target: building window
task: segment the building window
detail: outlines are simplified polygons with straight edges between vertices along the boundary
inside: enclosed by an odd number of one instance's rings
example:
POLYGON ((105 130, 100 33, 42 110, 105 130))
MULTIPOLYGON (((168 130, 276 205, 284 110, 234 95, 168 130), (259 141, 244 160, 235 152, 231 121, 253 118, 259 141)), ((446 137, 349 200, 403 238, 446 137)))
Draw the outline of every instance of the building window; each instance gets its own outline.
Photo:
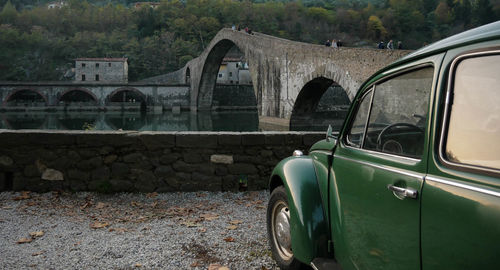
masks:
POLYGON ((222 73, 219 73, 218 76, 220 78, 222 78, 222 73))
POLYGON ((95 66, 97 68, 99 68, 99 63, 96 63, 95 66))
POLYGON ((108 63, 108 67, 111 67, 111 63, 108 63))
POLYGON ((84 67, 87 65, 84 63, 82 63, 81 66, 84 67))
POLYGON ((82 74, 82 81, 85 81, 86 79, 85 74, 82 74))
POLYGON ((229 72, 229 76, 232 77, 232 72, 229 72))
POLYGON ((96 74, 95 77, 95 81, 99 81, 99 74, 96 74))

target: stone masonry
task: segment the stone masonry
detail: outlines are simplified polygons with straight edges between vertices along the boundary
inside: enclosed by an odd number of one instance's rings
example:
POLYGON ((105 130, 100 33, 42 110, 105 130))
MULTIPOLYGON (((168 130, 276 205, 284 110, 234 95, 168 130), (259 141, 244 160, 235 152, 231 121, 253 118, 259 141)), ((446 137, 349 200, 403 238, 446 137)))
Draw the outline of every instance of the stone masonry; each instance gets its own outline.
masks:
POLYGON ((282 159, 291 155, 294 149, 308 150, 311 145, 324 137, 324 133, 312 132, 252 132, 246 133, 224 132, 110 132, 18 131, 0 130, 0 190, 29 190, 41 192, 53 190, 116 192, 164 192, 205 190, 214 191, 238 191, 240 179, 247 184, 249 190, 266 189, 272 168, 282 159))

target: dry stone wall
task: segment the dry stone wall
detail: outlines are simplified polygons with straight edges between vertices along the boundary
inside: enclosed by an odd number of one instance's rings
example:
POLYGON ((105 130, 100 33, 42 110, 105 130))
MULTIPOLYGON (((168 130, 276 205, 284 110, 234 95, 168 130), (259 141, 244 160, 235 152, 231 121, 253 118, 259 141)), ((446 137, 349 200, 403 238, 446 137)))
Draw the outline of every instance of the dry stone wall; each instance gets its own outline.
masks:
POLYGON ((212 191, 237 191, 241 183, 246 184, 249 190, 266 189, 271 170, 280 160, 291 155, 294 149, 308 150, 311 145, 325 136, 320 132, 256 132, 242 133, 220 132, 80 132, 48 131, 15 131, 1 130, 0 135, 0 190, 29 190, 42 192, 53 190, 114 192, 162 192, 207 190, 212 191))

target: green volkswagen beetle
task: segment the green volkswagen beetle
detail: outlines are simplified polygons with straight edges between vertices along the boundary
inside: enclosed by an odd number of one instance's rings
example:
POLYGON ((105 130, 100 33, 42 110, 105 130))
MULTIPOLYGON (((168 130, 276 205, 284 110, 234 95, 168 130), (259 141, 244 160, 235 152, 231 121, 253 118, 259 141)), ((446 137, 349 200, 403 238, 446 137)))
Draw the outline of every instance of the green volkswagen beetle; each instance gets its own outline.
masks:
POLYGON ((345 122, 338 134, 333 134, 329 128, 325 139, 314 144, 306 156, 299 151, 279 163, 272 172, 270 183, 271 195, 267 212, 267 226, 272 253, 281 269, 298 269, 305 265, 318 269, 402 269, 406 270, 481 269, 500 269, 500 21, 447 38, 425 47, 378 71, 363 84, 355 97, 345 122))

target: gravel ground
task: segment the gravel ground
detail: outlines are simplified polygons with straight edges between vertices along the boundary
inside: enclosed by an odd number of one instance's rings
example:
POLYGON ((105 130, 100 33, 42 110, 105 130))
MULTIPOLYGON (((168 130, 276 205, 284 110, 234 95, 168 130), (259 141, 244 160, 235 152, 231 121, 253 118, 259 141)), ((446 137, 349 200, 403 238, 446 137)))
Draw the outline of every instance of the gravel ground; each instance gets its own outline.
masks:
POLYGON ((0 193, 0 269, 188 269, 278 269, 271 257, 267 241, 265 209, 270 195, 265 191, 254 192, 228 193, 198 192, 194 193, 134 194, 127 193, 108 195, 93 193, 67 193, 53 192, 49 193, 7 192, 0 193))

